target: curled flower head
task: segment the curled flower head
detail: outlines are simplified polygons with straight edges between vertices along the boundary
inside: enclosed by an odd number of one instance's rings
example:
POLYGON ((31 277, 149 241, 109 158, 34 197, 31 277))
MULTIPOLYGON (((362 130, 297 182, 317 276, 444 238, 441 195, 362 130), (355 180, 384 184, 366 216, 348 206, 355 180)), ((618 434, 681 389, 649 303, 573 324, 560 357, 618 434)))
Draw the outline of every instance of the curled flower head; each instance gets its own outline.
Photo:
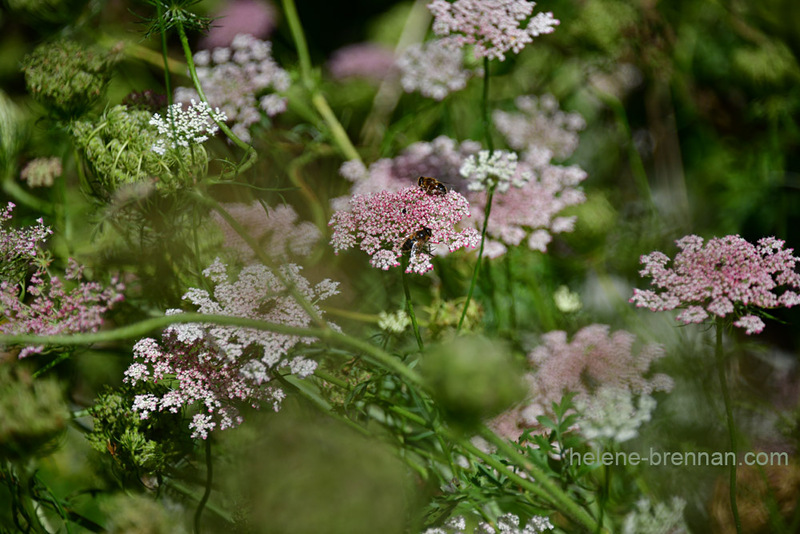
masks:
POLYGON ((552 13, 539 13, 531 19, 535 3, 524 0, 458 0, 451 2, 444 0, 434 0, 427 6, 434 16, 433 30, 435 34, 443 37, 455 46, 474 45, 475 57, 504 60, 507 52, 512 51, 517 54, 538 35, 552 32, 559 21, 553 18, 552 13))
POLYGON ((372 257, 370 262, 373 266, 386 270, 400 264, 399 259, 406 250, 411 255, 407 271, 422 274, 433 268, 431 263, 432 255, 430 245, 445 245, 451 252, 467 246, 474 248, 479 240, 478 232, 471 228, 456 230, 455 225, 469 215, 468 201, 460 194, 452 190, 443 195, 432 195, 417 187, 410 187, 395 191, 383 191, 372 194, 357 194, 350 198, 350 209, 337 211, 328 225, 334 228, 331 242, 336 252, 357 246, 372 257))
POLYGON ((714 238, 705 243, 703 239, 693 234, 676 241, 680 250, 669 268, 670 257, 658 251, 642 256, 640 261, 645 266, 640 272, 641 276, 651 278, 655 290, 635 289, 630 302, 653 311, 662 311, 685 308, 675 319, 687 324, 703 322, 711 316, 724 318, 732 316, 738 318, 732 325, 745 329, 746 334, 760 333, 764 327, 763 321, 747 311, 753 308, 791 307, 800 303, 800 297, 794 290, 800 289, 800 275, 794 270, 798 258, 793 256, 793 249, 784 249, 784 241, 771 237, 760 239, 756 246, 737 235, 714 238), (785 287, 783 293, 779 295, 774 292, 778 287, 785 287))

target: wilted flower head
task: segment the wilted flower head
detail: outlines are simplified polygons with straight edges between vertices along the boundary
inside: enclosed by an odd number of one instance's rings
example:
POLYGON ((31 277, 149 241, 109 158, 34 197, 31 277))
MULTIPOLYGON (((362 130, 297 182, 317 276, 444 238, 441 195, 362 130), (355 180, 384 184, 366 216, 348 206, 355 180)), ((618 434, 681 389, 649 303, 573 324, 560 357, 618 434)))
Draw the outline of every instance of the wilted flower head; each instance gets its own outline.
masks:
MULTIPOLYGON (((179 386, 162 397, 150 394, 136 396, 134 407, 144 419, 153 411, 170 411, 175 413, 187 406, 202 404, 204 409, 195 415, 190 426, 194 437, 206 438, 209 430, 230 428, 243 422, 235 405, 238 400, 257 406, 261 402, 270 402, 277 411, 285 394, 280 388, 268 385, 279 368, 302 378, 314 373, 317 363, 300 356, 290 357, 289 352, 297 343, 311 343, 313 339, 241 327, 189 323, 172 325, 164 331, 161 344, 150 338, 141 339, 134 347, 134 362, 126 372, 125 381, 134 384, 141 381, 156 382, 173 375, 179 386)), ((227 267, 218 260, 202 272, 214 286, 213 296, 203 289, 190 289, 183 298, 196 306, 199 313, 241 317, 300 327, 309 326, 311 318, 288 292, 281 280, 268 267, 258 264, 244 267, 233 282, 229 281, 227 267)), ((327 279, 313 287, 301 274, 301 266, 287 264, 280 268, 283 277, 302 295, 311 302, 323 300, 337 293, 337 284, 327 279)), ((167 314, 178 314, 181 310, 169 310, 167 314)))
POLYGON ((477 72, 464 68, 463 50, 449 46, 440 40, 434 40, 419 44, 414 44, 408 47, 397 60, 397 65, 402 74, 401 85, 406 92, 412 92, 419 91, 423 96, 441 101, 450 93, 464 89, 470 77, 477 72))
POLYGON ((62 171, 61 159, 57 157, 50 158, 37 158, 28 163, 21 172, 20 177, 27 182, 29 187, 49 187, 53 185, 55 178, 61 177, 62 171))
POLYGON ((227 120, 226 115, 217 108, 212 110, 208 104, 204 102, 197 103, 195 100, 191 100, 190 104, 185 110, 180 102, 169 106, 166 115, 163 119, 159 113, 155 113, 149 123, 156 127, 160 136, 151 149, 159 155, 165 154, 167 148, 174 149, 180 147, 187 148, 193 145, 202 144, 217 132, 219 128, 215 122, 223 122, 227 120))
MULTIPOLYGON (((286 111, 287 99, 279 94, 288 90, 290 83, 289 74, 276 63, 271 55, 272 43, 259 40, 248 34, 237 34, 229 47, 201 50, 194 55, 198 77, 210 105, 220 108, 225 117, 223 121, 231 121, 232 131, 243 140, 250 142, 249 127, 261 120, 261 111, 271 117, 286 111)), ((193 89, 181 87, 175 91, 175 101, 185 103, 199 98, 193 89)))
POLYGON ((500 150, 492 151, 482 150, 476 155, 469 155, 460 168, 460 173, 468 182, 467 188, 471 191, 485 191, 494 186, 499 193, 507 192, 512 184, 519 189, 532 178, 531 172, 523 167, 518 167, 518 157, 516 153, 500 150))
POLYGON ((784 249, 784 241, 771 237, 759 239, 757 247, 736 234, 714 239, 704 244, 703 239, 695 235, 689 235, 675 241, 680 251, 672 262, 672 267, 666 267, 671 258, 658 251, 642 256, 640 260, 645 267, 639 273, 644 277, 651 277, 656 290, 635 290, 630 302, 653 311, 671 310, 681 307, 685 309, 675 318, 684 323, 702 323, 712 315, 720 318, 735 317, 739 319, 732 324, 745 330, 747 334, 760 333, 765 325, 761 319, 751 313, 753 308, 791 307, 800 304, 800 295, 793 290, 800 289, 800 275, 794 270, 798 258, 793 256, 793 249, 784 249), (780 287, 787 288, 779 295, 774 291, 780 287))
POLYGON ((340 80, 350 78, 361 78, 370 80, 381 81, 393 71, 395 59, 394 52, 389 48, 373 43, 366 42, 348 45, 334 51, 328 63, 328 68, 333 78, 340 80))
POLYGON ((434 0, 427 6, 434 16, 433 30, 435 34, 443 37, 455 46, 474 45, 475 56, 479 58, 485 57, 505 60, 505 52, 512 51, 517 54, 538 35, 552 32, 559 21, 554 19, 552 13, 539 13, 531 19, 535 3, 524 0, 456 0, 452 3, 445 0, 434 0))
POLYGON ((405 248, 411 254, 407 271, 422 274, 433 268, 431 261, 432 255, 427 246, 438 244, 445 245, 450 252, 466 247, 475 247, 480 239, 477 231, 471 228, 456 230, 454 225, 470 215, 467 200, 454 190, 442 195, 432 195, 417 187, 410 187, 396 191, 382 191, 372 194, 354 194, 349 201, 350 209, 337 211, 328 225, 334 228, 331 242, 336 252, 357 246, 371 256, 370 264, 385 270, 398 265, 405 248))
MULTIPOLYGON (((290 256, 297 257, 308 256, 322 235, 313 223, 306 221, 298 221, 298 215, 290 205, 279 205, 274 208, 263 207, 258 201, 249 205, 243 204, 228 204, 224 206, 226 210, 248 233, 259 244, 266 255, 277 261, 286 261, 290 256)), ((255 259, 255 253, 244 240, 216 211, 211 217, 223 232, 223 246, 233 251, 244 262, 255 259)))

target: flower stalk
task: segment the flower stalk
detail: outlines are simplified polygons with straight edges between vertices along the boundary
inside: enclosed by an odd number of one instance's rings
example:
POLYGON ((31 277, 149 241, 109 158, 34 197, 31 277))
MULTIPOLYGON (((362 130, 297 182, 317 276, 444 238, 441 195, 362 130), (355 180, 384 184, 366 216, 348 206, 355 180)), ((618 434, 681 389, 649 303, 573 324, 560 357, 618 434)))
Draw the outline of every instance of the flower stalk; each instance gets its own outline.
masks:
MULTIPOLYGON (((736 432, 731 403, 730 393, 728 387, 725 369, 725 363, 722 342, 722 337, 724 325, 724 318, 717 318, 715 322, 716 335, 715 352, 718 374, 725 408, 727 425, 729 433, 730 445, 730 449, 734 456, 737 457, 737 445, 736 432)), ((731 510, 737 534, 742 534, 742 529, 741 520, 739 515, 736 496, 737 476, 737 466, 735 460, 730 466, 730 479, 729 488, 730 494, 731 510)))

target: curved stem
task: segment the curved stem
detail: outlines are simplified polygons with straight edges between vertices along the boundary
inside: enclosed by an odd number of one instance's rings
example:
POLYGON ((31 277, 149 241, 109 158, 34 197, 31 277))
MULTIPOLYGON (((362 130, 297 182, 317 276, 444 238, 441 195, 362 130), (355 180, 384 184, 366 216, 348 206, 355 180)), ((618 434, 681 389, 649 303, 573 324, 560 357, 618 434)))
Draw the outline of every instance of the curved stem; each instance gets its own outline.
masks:
POLYGON ((722 391, 730 440, 730 447, 734 457, 734 461, 730 466, 730 495, 731 509, 736 529, 737 534, 741 534, 742 527, 737 504, 736 495, 737 473, 737 445, 735 425, 725 371, 722 341, 723 327, 723 319, 718 317, 715 324, 716 330, 716 337, 715 352, 718 374, 722 391))
POLYGON ((64 334, 50 336, 26 334, 0 335, 0 345, 79 346, 102 342, 139 338, 173 324, 197 323, 244 327, 303 337, 314 338, 363 352, 370 361, 395 372, 419 387, 423 382, 417 372, 407 367, 395 357, 368 343, 333 330, 327 327, 321 328, 308 328, 292 326, 245 318, 222 315, 209 315, 198 313, 180 313, 172 315, 148 319, 111 330, 106 330, 94 333, 64 334))
POLYGON ((472 278, 462 313, 458 324, 457 331, 460 332, 472 297, 477 280, 480 268, 485 242, 485 240, 495 187, 492 185, 489 189, 487 197, 486 206, 484 212, 484 219, 482 228, 480 245, 477 259, 472 278))
POLYGON ((549 478, 547 474, 517 451, 512 445, 483 426, 479 431, 479 435, 497 447, 498 452, 502 453, 510 462, 526 471, 530 476, 526 478, 521 477, 500 460, 478 449, 468 440, 451 435, 451 439, 458 441, 463 448, 493 467, 526 490, 549 502, 576 522, 590 531, 595 532, 607 533, 607 529, 602 529, 593 518, 549 478))
POLYGON ((294 0, 283 0, 282 3, 287 22, 295 44, 300 65, 300 73, 303 85, 310 94, 311 102, 328 127, 331 137, 347 160, 361 160, 360 156, 325 98, 316 86, 312 76, 312 68, 310 56, 294 0))
POLYGON ((412 323, 413 329, 420 351, 424 350, 423 342, 420 334, 418 325, 413 306, 408 283, 406 270, 408 262, 408 259, 404 257, 402 269, 402 281, 406 303, 406 308, 412 323))
POLYGON ((203 510, 210 496, 212 484, 213 471, 212 468, 211 445, 211 437, 205 439, 205 447, 206 467, 207 473, 205 489, 203 496, 201 498, 194 516, 194 534, 200 534, 201 530, 200 525, 201 525, 200 521, 203 510))
MULTIPOLYGON (((210 106, 207 98, 200 83, 196 70, 188 40, 182 24, 178 23, 176 25, 189 71, 194 87, 202 101, 210 106)), ((219 122, 213 119, 219 127, 232 142, 240 148, 249 152, 255 153, 255 149, 251 146, 242 140, 223 122, 219 122)))

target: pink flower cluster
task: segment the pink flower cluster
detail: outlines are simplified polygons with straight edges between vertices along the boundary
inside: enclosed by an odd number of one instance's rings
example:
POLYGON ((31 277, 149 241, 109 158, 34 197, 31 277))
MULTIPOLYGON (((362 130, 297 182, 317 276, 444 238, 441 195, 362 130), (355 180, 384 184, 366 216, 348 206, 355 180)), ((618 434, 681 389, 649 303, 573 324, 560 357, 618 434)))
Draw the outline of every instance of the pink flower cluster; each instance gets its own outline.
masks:
MULTIPOLYGON (((4 334, 21 334, 54 335, 97 331, 103 323, 103 314, 124 299, 124 285, 114 278, 110 287, 104 288, 100 283, 83 281, 83 267, 70 258, 64 279, 78 283, 71 290, 67 289, 60 278, 48 275, 46 265, 33 274, 25 291, 32 299, 25 303, 25 295, 20 293, 18 285, 4 280, 0 282, 0 308, 6 320, 0 324, 0 331, 4 334)), ((31 346, 21 349, 20 358, 44 351, 44 346, 31 346)))
MULTIPOLYGON (((226 210, 248 233, 262 248, 267 255, 277 261, 285 261, 292 257, 301 257, 309 255, 321 236, 320 232, 313 223, 306 221, 298 222, 298 215, 290 205, 279 205, 274 208, 265 208, 258 201, 249 205, 240 203, 224 205, 226 210)), ((247 263, 256 258, 253 250, 242 238, 216 211, 211 217, 222 231, 224 247, 234 252, 239 259, 247 263)))
POLYGON ((516 150, 546 152, 536 159, 552 159, 563 160, 572 155, 578 146, 579 141, 578 132, 587 127, 582 115, 573 112, 569 113, 562 111, 556 98, 549 94, 538 97, 526 94, 515 99, 516 111, 511 112, 496 110, 493 114, 493 122, 506 139, 509 146, 516 150))
POLYGON ((661 311, 685 308, 675 319, 687 324, 703 322, 711 316, 722 318, 731 316, 739 318, 732 325, 745 329, 746 334, 760 333, 765 325, 759 317, 749 312, 751 308, 791 307, 800 304, 800 295, 791 289, 800 289, 800 275, 794 271, 798 258, 793 256, 793 249, 784 249, 784 241, 771 237, 760 239, 755 246, 736 234, 714 239, 706 242, 694 234, 675 241, 680 251, 672 262, 672 267, 666 267, 671 258, 658 251, 642 256, 640 262, 645 266, 639 273, 644 277, 651 277, 656 290, 635 289, 630 302, 653 311, 661 311), (778 287, 788 288, 779 295, 773 292, 778 287))
MULTIPOLYGON (((517 98, 515 102, 519 112, 495 112, 493 118, 496 126, 511 147, 521 151, 517 170, 517 174, 529 174, 534 177, 519 188, 495 191, 487 233, 492 239, 486 242, 486 255, 494 258, 505 253, 507 246, 518 246, 525 238, 530 249, 545 252, 553 234, 573 231, 576 217, 557 216, 567 207, 583 203, 586 198, 579 185, 588 175, 577 165, 567 166, 553 164, 552 159, 565 159, 572 155, 578 144, 578 131, 586 126, 580 114, 561 112, 557 100, 549 94, 541 97, 525 96, 517 98)), ((482 225, 487 196, 484 191, 468 195, 475 225, 482 225)))
MULTIPOLYGON (((272 57, 271 43, 259 40, 248 34, 239 34, 234 38, 230 47, 219 47, 212 51, 202 50, 196 53, 193 59, 197 66, 197 74, 210 105, 221 109, 228 121, 233 124, 232 131, 243 140, 249 142, 251 138, 249 128, 261 120, 261 111, 272 117, 286 110, 288 100, 280 94, 288 90, 291 82, 289 74, 276 63, 272 57)), ((175 90, 175 102, 187 103, 193 100, 200 100, 195 90, 190 88, 180 87, 175 90)))
POLYGON ((456 46, 473 45, 476 57, 504 60, 507 52, 512 51, 518 53, 537 36, 553 32, 559 21, 553 18, 552 13, 539 13, 531 19, 535 3, 524 0, 456 0, 452 2, 445 0, 434 0, 427 6, 434 16, 433 30, 435 34, 443 37, 456 46), (527 21, 526 26, 522 26, 523 21, 527 21))
POLYGON ((392 49, 373 43, 356 43, 341 48, 333 52, 327 66, 332 77, 338 80, 353 78, 361 78, 380 82, 394 71, 395 56, 392 49))
POLYGON ((382 191, 371 194, 356 194, 351 197, 348 210, 336 211, 329 224, 333 229, 331 242, 336 252, 357 246, 371 256, 370 264, 385 270, 399 265, 399 259, 416 235, 425 229, 431 231, 419 242, 410 247, 410 261, 406 271, 422 274, 432 269, 432 251, 427 247, 437 244, 445 245, 450 252, 466 247, 476 247, 479 241, 478 232, 472 228, 456 230, 455 225, 469 216, 469 205, 465 197, 452 190, 442 195, 429 194, 418 187, 409 187, 396 191, 382 191))
POLYGON ((4 210, 0 210, 0 280, 16 280, 38 256, 40 252, 39 245, 45 242, 48 236, 54 232, 48 227, 44 226, 43 218, 36 219, 37 225, 20 229, 4 227, 6 222, 12 220, 12 214, 15 204, 9 202, 4 210))
POLYGON ((464 89, 470 77, 474 75, 482 75, 482 70, 476 71, 465 68, 462 49, 454 48, 441 40, 434 40, 423 43, 411 45, 400 56, 397 61, 397 65, 401 73, 401 84, 404 90, 409 93, 419 91, 423 96, 441 101, 450 93, 464 89))
POLYGON ((498 417, 495 424, 504 435, 517 439, 524 428, 533 428, 539 425, 535 417, 551 413, 551 404, 560 402, 565 393, 576 393, 576 402, 589 403, 600 390, 611 388, 628 392, 635 395, 648 395, 655 391, 670 391, 674 385, 672 379, 664 374, 655 374, 650 379, 646 376, 652 363, 664 355, 663 347, 654 344, 646 345, 636 351, 636 336, 626 331, 610 332, 610 326, 595 324, 583 328, 574 335, 572 341, 568 341, 567 333, 563 331, 553 331, 542 336, 542 344, 529 353, 528 360, 534 371, 527 375, 530 386, 530 398, 519 407, 498 417))
MULTIPOLYGON (((150 338, 140 340, 134 347, 134 362, 125 373, 125 381, 134 385, 141 381, 176 380, 178 387, 161 397, 150 394, 136 396, 134 408, 144 420, 154 411, 169 411, 175 413, 190 405, 203 405, 205 410, 196 414, 189 426, 193 431, 192 437, 205 439, 210 430, 230 428, 243 422, 235 403, 243 401, 257 407, 260 402, 270 402, 277 412, 285 395, 281 389, 269 384, 279 369, 302 378, 314 373, 317 363, 300 356, 290 356, 290 350, 299 343, 312 343, 314 339, 241 327, 190 323, 173 325, 164 331, 161 344, 150 338)), ((267 267, 257 264, 244 267, 234 281, 229 281, 228 268, 218 260, 202 272, 214 286, 213 296, 203 289, 191 289, 183 298, 196 306, 199 313, 241 317, 300 327, 309 326, 311 318, 288 292, 281 279, 267 267)), ((300 273, 302 267, 287 263, 280 270, 282 277, 310 302, 317 302, 338 293, 337 283, 327 280, 313 286, 300 273)), ((181 310, 169 310, 167 314, 178 314, 181 310)))
MULTIPOLYGON (((470 155, 478 153, 481 147, 480 143, 468 140, 460 143, 446 136, 440 136, 429 142, 418 142, 408 146, 401 154, 394 158, 384 158, 372 163, 367 170, 359 161, 354 160, 343 163, 339 173, 354 183, 351 194, 368 194, 383 191, 397 191, 415 184, 419 176, 434 177, 449 188, 454 188, 462 193, 466 193, 466 187, 462 190, 458 187, 462 181, 459 170, 465 158, 470 155)), ((332 199, 331 204, 334 210, 348 210, 350 196, 332 199)))

